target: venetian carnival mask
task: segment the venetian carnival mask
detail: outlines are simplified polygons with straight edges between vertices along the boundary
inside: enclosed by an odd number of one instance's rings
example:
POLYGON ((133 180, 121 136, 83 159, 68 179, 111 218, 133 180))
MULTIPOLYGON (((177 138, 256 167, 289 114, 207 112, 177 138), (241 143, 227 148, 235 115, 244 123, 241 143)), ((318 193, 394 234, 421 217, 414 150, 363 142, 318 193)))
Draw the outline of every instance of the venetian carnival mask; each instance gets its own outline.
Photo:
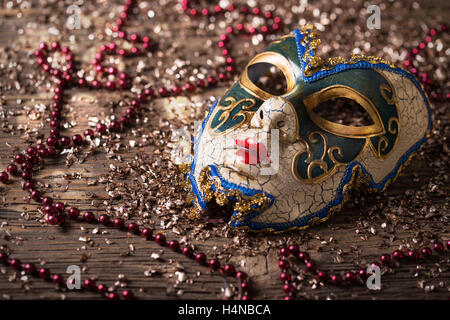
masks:
POLYGON ((427 98, 420 85, 412 75, 379 58, 353 55, 350 59, 334 58, 325 61, 314 54, 319 41, 311 25, 307 26, 270 44, 267 49, 253 58, 239 78, 221 99, 213 104, 195 138, 194 153, 187 177, 192 191, 194 207, 198 214, 204 214, 213 200, 220 205, 231 204, 234 210, 230 223, 235 227, 274 232, 306 227, 325 220, 344 203, 349 189, 365 182, 371 190, 383 190, 398 174, 401 168, 422 144, 431 126, 431 114, 427 98), (338 98, 348 99, 360 105, 372 120, 369 125, 348 125, 326 119, 314 110, 321 103, 338 98), (257 79, 271 67, 276 67, 284 76, 286 85, 281 92, 274 93, 262 88, 257 79))

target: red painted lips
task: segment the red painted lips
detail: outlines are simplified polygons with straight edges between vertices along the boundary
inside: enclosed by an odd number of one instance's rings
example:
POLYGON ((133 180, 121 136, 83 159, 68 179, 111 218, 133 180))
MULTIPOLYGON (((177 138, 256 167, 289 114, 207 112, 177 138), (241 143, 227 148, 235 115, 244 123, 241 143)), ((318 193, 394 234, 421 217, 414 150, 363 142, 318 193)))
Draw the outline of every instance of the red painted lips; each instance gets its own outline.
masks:
POLYGON ((253 138, 249 137, 244 140, 235 139, 235 143, 237 147, 239 147, 238 151, 235 153, 239 161, 246 164, 255 165, 261 163, 270 163, 272 162, 268 154, 266 147, 263 143, 256 142, 253 138))

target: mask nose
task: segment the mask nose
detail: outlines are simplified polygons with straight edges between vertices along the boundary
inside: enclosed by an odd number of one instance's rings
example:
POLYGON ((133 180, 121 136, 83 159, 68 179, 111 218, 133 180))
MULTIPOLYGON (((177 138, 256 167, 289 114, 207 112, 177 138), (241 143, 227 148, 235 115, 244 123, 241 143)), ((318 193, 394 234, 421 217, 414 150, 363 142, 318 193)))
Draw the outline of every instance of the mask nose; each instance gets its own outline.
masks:
POLYGON ((250 122, 250 127, 254 129, 260 129, 267 132, 273 129, 279 129, 280 141, 292 143, 296 141, 298 126, 297 116, 294 108, 290 102, 280 97, 272 97, 265 101, 258 109, 253 116, 250 122))

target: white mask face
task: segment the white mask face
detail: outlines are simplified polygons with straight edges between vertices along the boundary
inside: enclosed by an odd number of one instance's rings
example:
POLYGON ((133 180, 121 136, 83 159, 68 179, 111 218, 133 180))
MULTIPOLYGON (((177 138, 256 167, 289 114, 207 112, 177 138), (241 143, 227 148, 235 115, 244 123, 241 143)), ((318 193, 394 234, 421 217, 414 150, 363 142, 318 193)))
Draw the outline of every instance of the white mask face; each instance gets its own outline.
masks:
POLYGON ((205 214, 211 201, 216 201, 220 206, 232 202, 234 210, 230 225, 251 229, 276 232, 305 227, 326 220, 331 213, 343 205, 349 188, 357 186, 362 182, 367 183, 371 189, 381 190, 397 175, 401 167, 422 144, 431 125, 430 110, 426 96, 414 77, 401 69, 394 68, 386 62, 373 57, 354 57, 348 61, 334 60, 322 64, 312 55, 311 30, 306 28, 271 44, 264 52, 252 59, 239 79, 222 98, 212 106, 196 137, 193 160, 188 173, 196 214, 205 214), (363 126, 347 125, 321 117, 314 109, 322 103, 335 98, 344 98, 352 100, 361 106, 371 119, 371 124, 363 126), (260 64, 275 66, 284 74, 287 84, 285 90, 278 94, 269 93, 260 87, 253 77, 260 72, 260 64))

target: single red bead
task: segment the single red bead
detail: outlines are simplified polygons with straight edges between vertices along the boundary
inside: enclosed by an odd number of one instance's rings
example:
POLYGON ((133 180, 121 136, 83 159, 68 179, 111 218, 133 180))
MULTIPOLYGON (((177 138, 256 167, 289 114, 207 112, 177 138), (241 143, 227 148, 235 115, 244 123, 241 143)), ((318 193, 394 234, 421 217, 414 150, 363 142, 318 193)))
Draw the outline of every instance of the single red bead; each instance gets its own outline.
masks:
POLYGON ((95 219, 95 215, 91 212, 85 212, 83 215, 84 222, 85 221, 89 223, 94 221, 95 219))
POLYGON ((105 124, 99 123, 98 123, 96 127, 97 132, 101 133, 105 133, 107 128, 105 124))
POLYGON ((176 86, 176 85, 172 88, 172 92, 176 94, 180 94, 182 92, 182 88, 180 86, 176 86))
POLYGON ((310 271, 315 272, 317 269, 317 267, 314 262, 308 261, 306 264, 307 269, 310 271))
POLYGON ((84 282, 84 288, 87 290, 94 291, 96 289, 96 285, 94 280, 90 279, 86 279, 84 282))
POLYGON ((30 263, 29 263, 24 266, 24 270, 27 274, 31 275, 35 273, 36 272, 36 268, 34 264, 30 263))
POLYGON ((224 273, 228 276, 231 276, 235 274, 236 272, 236 270, 232 264, 226 264, 223 268, 224 273))
POLYGON ((281 260, 280 259, 279 264, 280 269, 285 270, 289 268, 289 262, 286 260, 281 260))
POLYGON ((124 290, 122 294, 124 300, 130 300, 134 298, 134 295, 132 291, 130 290, 124 290))
POLYGON ((409 251, 408 252, 408 257, 409 259, 414 261, 418 259, 418 255, 416 251, 415 250, 411 250, 409 251))
POLYGON ((114 75, 118 73, 116 72, 118 72, 116 68, 113 67, 109 67, 107 70, 108 73, 114 75))
POLYGON ((69 210, 69 216, 73 218, 77 218, 79 216, 80 212, 78 208, 72 207, 69 210))
POLYGON ((186 83, 185 86, 185 90, 190 92, 195 90, 195 86, 190 83, 186 83))
POLYGON ((117 131, 120 130, 121 125, 120 124, 119 122, 115 121, 111 121, 110 126, 109 124, 109 129, 113 131, 117 131))
POLYGON ((44 279, 48 279, 50 276, 50 271, 46 268, 41 268, 39 271, 39 276, 44 279))
POLYGON ((245 292, 250 291, 250 286, 249 282, 245 281, 244 281, 240 284, 241 290, 245 292))
POLYGON ((107 81, 105 85, 106 88, 112 91, 116 89, 116 84, 112 81, 107 81))
POLYGON ((63 203, 59 202, 58 202, 54 204, 54 207, 57 212, 60 213, 64 212, 65 208, 65 205, 63 203))
POLYGON ((280 274, 280 280, 283 282, 290 281, 291 279, 291 275, 289 273, 285 272, 284 272, 280 274))
POLYGON ((21 177, 22 179, 26 181, 31 179, 32 178, 32 174, 30 170, 26 169, 28 170, 23 171, 21 177))
POLYGON ((128 117, 134 117, 136 114, 136 109, 132 107, 126 109, 126 113, 128 117))
POLYGON ((174 251, 178 251, 180 247, 180 245, 178 241, 176 240, 173 240, 169 241, 169 248, 173 250, 174 251))
POLYGON ((34 53, 35 57, 39 57, 37 58, 43 57, 43 52, 40 50, 35 50, 34 53))
POLYGON ((120 229, 124 228, 125 224, 125 221, 123 219, 119 218, 115 218, 113 222, 114 226, 115 227, 119 229, 120 229))
POLYGON ((196 253, 195 259, 197 262, 198 263, 202 265, 206 263, 207 258, 205 254, 203 253, 198 253, 197 255, 196 253))
POLYGON ((54 214, 55 210, 53 206, 51 204, 49 205, 44 206, 44 209, 43 210, 45 214, 50 215, 54 214))
POLYGON ((28 180, 28 182, 27 180, 23 186, 23 189, 26 190, 30 190, 34 189, 35 185, 36 184, 32 181, 28 180))
POLYGON ((129 223, 128 226, 128 231, 131 233, 137 233, 139 230, 139 226, 135 223, 129 223))
POLYGON ((441 253, 444 251, 444 245, 440 242, 436 242, 433 244, 433 248, 436 252, 441 253))
POLYGON ((50 215, 49 217, 48 215, 47 222, 51 225, 55 225, 59 223, 59 219, 57 215, 50 215))
POLYGON ((61 285, 64 283, 64 279, 62 275, 58 274, 54 274, 52 277, 52 282, 56 284, 61 285))
POLYGON ((184 248, 183 246, 182 253, 184 255, 190 257, 193 255, 193 250, 191 246, 185 246, 184 248))
POLYGON ((242 282, 246 280, 248 276, 247 275, 246 273, 242 271, 238 271, 236 274, 236 278, 240 280, 242 282))
POLYGON ((358 276, 362 279, 364 280, 368 278, 368 275, 365 269, 360 269, 358 272, 358 276))
POLYGON ((404 254, 403 252, 399 250, 395 250, 392 255, 392 257, 396 260, 402 260, 404 258, 404 254))
POLYGON ((288 283, 284 285, 283 288, 284 291, 289 294, 289 293, 293 293, 295 292, 295 288, 294 287, 291 283, 288 283))
POLYGON ((48 153, 48 157, 52 157, 51 158, 55 157, 56 153, 56 150, 52 147, 48 147, 47 149, 48 153))
POLYGON ((319 281, 323 281, 323 282, 327 281, 328 277, 328 274, 327 273, 323 271, 319 271, 317 274, 317 278, 319 281))
POLYGON ((93 130, 89 129, 86 129, 84 132, 84 136, 86 137, 90 136, 88 137, 93 137, 94 135, 94 134, 93 130))
POLYGON ((81 135, 77 134, 73 136, 72 139, 72 140, 75 145, 80 145, 83 141, 83 137, 82 139, 81 135))
POLYGON ((144 94, 149 97, 153 97, 155 94, 154 90, 150 88, 148 88, 144 90, 144 94))
POLYGON ((94 80, 93 80, 91 84, 94 89, 101 89, 103 85, 102 84, 100 81, 94 80))
POLYGON ((19 164, 22 164, 25 160, 25 156, 21 154, 19 154, 15 156, 15 162, 19 164))
POLYGON ((342 283, 342 277, 339 275, 333 275, 330 277, 331 283, 332 283, 336 285, 338 285, 342 283))
POLYGON ((47 145, 51 147, 53 147, 57 145, 58 141, 53 137, 49 137, 48 139, 47 137, 47 145))
POLYGON ((32 190, 30 194, 30 198, 36 201, 39 201, 41 198, 41 192, 37 190, 32 190))
POLYGON ((164 234, 158 234, 156 235, 155 236, 155 242, 159 244, 160 245, 164 245, 166 242, 166 238, 164 234))
POLYGON ((49 156, 50 155, 48 150, 46 149, 40 149, 39 151, 38 149, 39 156, 42 158, 48 158, 49 156))
POLYGON ((220 268, 220 262, 216 259, 211 259, 209 262, 209 267, 214 270, 216 270, 220 268))
POLYGON ((162 87, 160 88, 158 88, 158 93, 161 94, 159 95, 164 97, 167 96, 168 92, 168 90, 166 88, 162 87))
POLYGON ((294 297, 291 295, 287 295, 289 296, 285 296, 284 299, 285 301, 294 300, 294 297))
POLYGON ((55 111, 53 110, 51 114, 51 118, 54 120, 60 120, 61 118, 61 112, 57 111, 55 111))
POLYGON ((108 287, 107 286, 103 284, 99 284, 98 286, 97 284, 97 292, 100 293, 104 294, 108 291, 108 287))
POLYGON ((120 298, 121 297, 117 294, 118 293, 112 292, 108 294, 108 299, 111 300, 119 300, 120 298))
POLYGON ((70 145, 71 141, 69 137, 65 136, 62 136, 60 139, 62 145, 66 146, 70 145))
POLYGON ((110 221, 110 219, 108 215, 104 214, 100 215, 98 219, 99 223, 103 225, 107 225, 110 221))
POLYGON ((429 247, 425 247, 421 249, 421 253, 423 257, 430 257, 432 255, 432 251, 429 247))
POLYGON ((220 73, 219 76, 219 80, 224 81, 228 80, 228 76, 224 73, 220 73))
POLYGON ((450 240, 447 240, 446 245, 447 249, 450 249, 450 240))
POLYGON ((33 147, 29 147, 27 150, 27 154, 30 156, 36 156, 37 152, 37 149, 33 147))
POLYGON ((1 173, 0 171, 0 181, 4 183, 7 183, 9 178, 8 174, 6 172, 2 171, 1 173))
POLYGON ((15 175, 18 173, 18 169, 17 165, 13 164, 9 164, 7 168, 7 170, 10 174, 15 175))
POLYGON ((31 170, 32 168, 32 164, 30 162, 26 161, 21 164, 22 171, 27 170, 31 170))
POLYGON ((308 253, 304 252, 299 252, 298 256, 300 260, 300 261, 305 263, 310 260, 310 257, 308 253))
POLYGON ((206 84, 204 80, 197 80, 196 82, 196 86, 200 88, 205 88, 206 86, 206 84))
POLYGON ((215 86, 217 83, 217 79, 214 77, 210 77, 209 76, 208 81, 209 86, 215 86))
POLYGON ((17 269, 21 269, 22 265, 20 260, 18 259, 11 259, 9 262, 9 264, 12 268, 17 269))
POLYGON ((38 164, 39 162, 39 158, 36 156, 27 156, 27 161, 28 161, 33 164, 38 164))
POLYGON ((78 79, 77 83, 79 87, 86 87, 88 84, 87 80, 83 78, 79 78, 81 79, 78 79))
POLYGON ((345 280, 349 281, 350 282, 354 282, 356 279, 356 274, 352 272, 347 272, 345 275, 345 280))
POLYGON ((142 229, 141 233, 142 237, 146 239, 147 240, 151 239, 152 237, 152 230, 149 228, 146 228, 142 229))
POLYGON ((131 105, 136 108, 140 106, 140 101, 136 99, 134 99, 131 101, 131 105))
POLYGON ((50 131, 50 136, 55 138, 59 138, 60 136, 60 130, 57 128, 52 128, 50 131))
POLYGON ((384 254, 380 256, 380 262, 384 264, 390 264, 391 260, 391 256, 388 254, 384 254))
POLYGON ((284 247, 280 249, 280 255, 283 257, 288 257, 290 253, 289 249, 284 247))
POLYGON ((292 255, 297 256, 299 253, 299 249, 298 245, 290 245, 289 247, 289 251, 292 255))
POLYGON ((51 43, 51 47, 53 50, 57 50, 61 49, 60 43, 56 41, 55 41, 51 43))
POLYGON ((115 51, 117 49, 117 45, 116 44, 112 42, 112 44, 111 42, 108 46, 108 49, 111 51, 115 51))

